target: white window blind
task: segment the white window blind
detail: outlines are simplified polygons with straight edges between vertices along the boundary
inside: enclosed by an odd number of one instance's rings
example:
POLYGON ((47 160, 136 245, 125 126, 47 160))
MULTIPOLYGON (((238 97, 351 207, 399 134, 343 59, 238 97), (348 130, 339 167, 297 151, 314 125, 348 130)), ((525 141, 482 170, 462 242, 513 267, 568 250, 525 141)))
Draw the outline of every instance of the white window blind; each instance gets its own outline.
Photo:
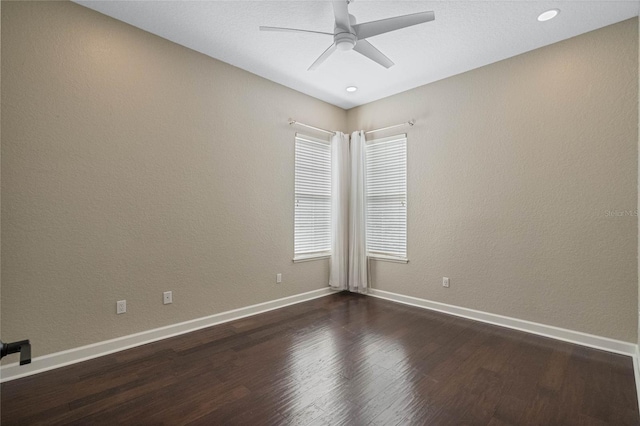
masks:
POLYGON ((329 142, 300 135, 296 135, 295 144, 295 219, 294 242, 294 260, 329 255, 331 250, 330 222, 331 218, 331 151, 329 142))
POLYGON ((392 257, 406 260, 407 252, 407 140, 405 134, 398 136, 374 140, 366 143, 366 199, 367 221, 367 251, 369 256, 392 257))

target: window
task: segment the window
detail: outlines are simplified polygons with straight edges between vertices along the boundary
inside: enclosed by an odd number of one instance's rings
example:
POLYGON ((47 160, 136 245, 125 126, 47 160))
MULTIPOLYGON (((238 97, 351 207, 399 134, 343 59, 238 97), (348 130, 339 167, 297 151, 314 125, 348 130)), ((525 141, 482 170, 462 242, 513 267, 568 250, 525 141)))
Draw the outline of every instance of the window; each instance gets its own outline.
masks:
POLYGON ((329 142, 301 135, 296 135, 295 144, 295 195, 294 260, 302 260, 330 255, 331 245, 330 223, 331 219, 331 151, 329 142))
POLYGON ((367 251, 369 256, 406 261, 407 253, 407 141, 405 134, 398 136, 374 140, 366 143, 366 202, 367 224, 367 251))

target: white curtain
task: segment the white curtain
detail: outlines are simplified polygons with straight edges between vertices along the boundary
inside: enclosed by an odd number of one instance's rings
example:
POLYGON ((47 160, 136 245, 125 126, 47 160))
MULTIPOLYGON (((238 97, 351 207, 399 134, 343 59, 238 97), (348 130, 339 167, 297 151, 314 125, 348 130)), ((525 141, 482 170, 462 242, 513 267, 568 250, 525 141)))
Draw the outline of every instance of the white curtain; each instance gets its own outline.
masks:
POLYGON ((331 141, 332 173, 331 234, 331 244, 332 254, 330 264, 330 278, 329 283, 331 287, 337 290, 348 290, 349 244, 348 246, 349 230, 349 136, 340 132, 336 132, 331 141))
POLYGON ((367 293, 368 283, 368 273, 366 247, 366 208, 365 201, 366 191, 365 168, 365 131, 352 132, 350 146, 350 174, 349 197, 349 260, 348 287, 350 291, 363 293, 367 293))

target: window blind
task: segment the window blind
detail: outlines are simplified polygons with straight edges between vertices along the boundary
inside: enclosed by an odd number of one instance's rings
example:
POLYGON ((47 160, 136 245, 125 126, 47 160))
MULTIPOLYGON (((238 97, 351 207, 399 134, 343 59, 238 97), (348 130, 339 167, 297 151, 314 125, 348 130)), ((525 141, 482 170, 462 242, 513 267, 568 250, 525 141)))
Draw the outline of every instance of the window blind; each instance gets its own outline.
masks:
POLYGON ((294 259, 299 258, 329 255, 331 250, 331 236, 330 232, 331 210, 331 151, 329 142, 320 140, 305 136, 296 135, 295 144, 295 206, 294 259))
POLYGON ((373 256, 379 255, 405 259, 407 255, 407 143, 406 135, 374 140, 366 143, 366 199, 367 221, 367 249, 368 255, 373 256))

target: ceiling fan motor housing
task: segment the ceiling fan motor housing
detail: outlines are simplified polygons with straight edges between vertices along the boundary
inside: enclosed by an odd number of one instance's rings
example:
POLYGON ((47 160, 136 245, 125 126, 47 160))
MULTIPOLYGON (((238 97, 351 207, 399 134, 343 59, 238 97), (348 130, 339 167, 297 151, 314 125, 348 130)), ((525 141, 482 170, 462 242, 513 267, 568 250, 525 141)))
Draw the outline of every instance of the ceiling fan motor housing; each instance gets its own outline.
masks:
POLYGON ((355 47, 356 43, 356 35, 348 32, 340 32, 334 35, 334 40, 335 44, 338 49, 345 51, 351 50, 355 47))

